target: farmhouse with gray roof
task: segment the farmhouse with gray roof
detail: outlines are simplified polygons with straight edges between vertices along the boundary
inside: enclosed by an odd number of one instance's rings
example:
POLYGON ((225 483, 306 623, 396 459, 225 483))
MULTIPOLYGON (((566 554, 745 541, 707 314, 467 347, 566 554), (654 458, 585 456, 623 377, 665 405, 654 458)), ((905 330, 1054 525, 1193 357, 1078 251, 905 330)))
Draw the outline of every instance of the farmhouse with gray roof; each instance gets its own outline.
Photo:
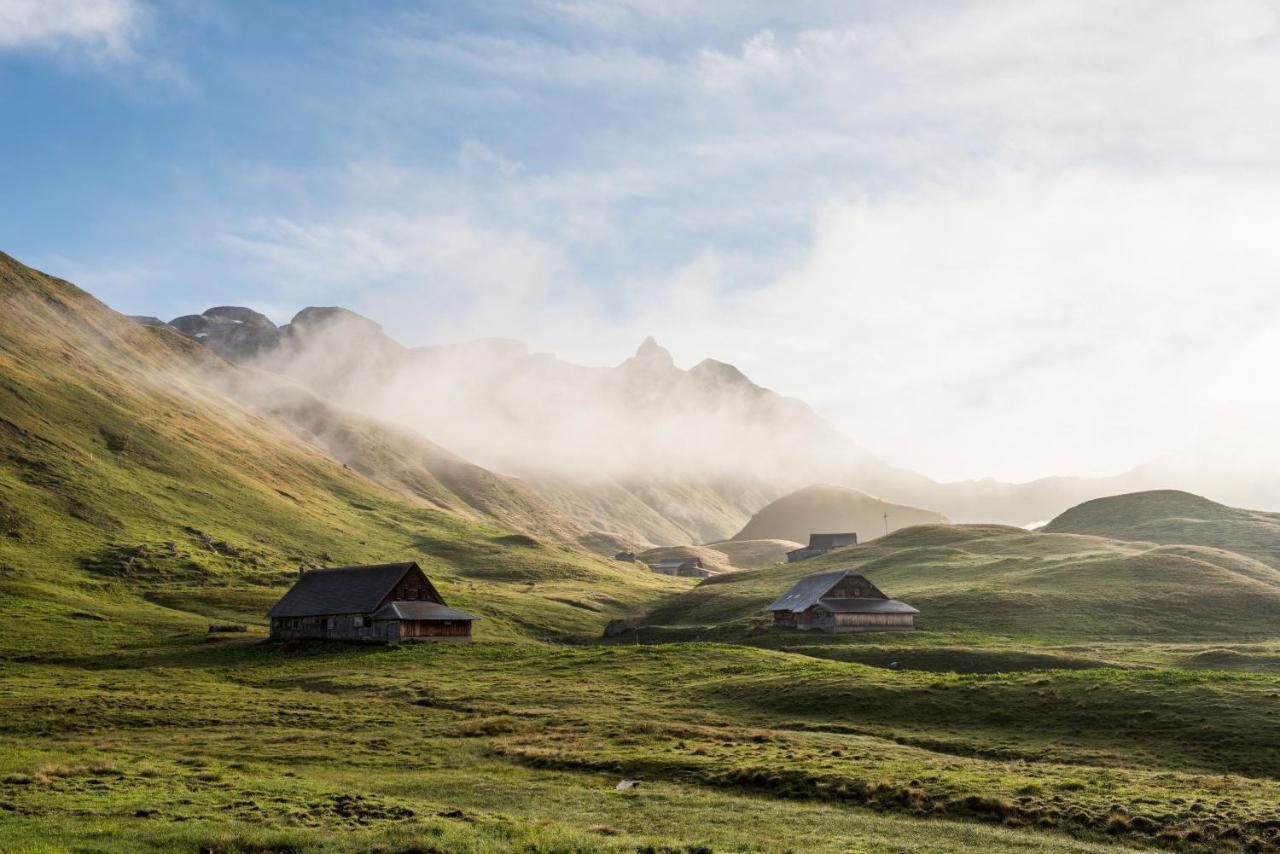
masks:
POLYGON ((474 616, 448 607, 430 580, 415 562, 300 571, 298 581, 268 613, 272 639, 323 639, 396 643, 403 641, 470 641, 474 616))
POLYGON ((796 562, 818 556, 837 548, 858 545, 857 535, 854 531, 845 533, 810 533, 809 542, 807 546, 787 552, 788 562, 796 562))
POLYGON ((691 577, 706 578, 716 575, 716 572, 705 567, 701 559, 695 556, 691 557, 684 556, 661 560, 648 564, 651 571, 661 574, 680 577, 691 577))
POLYGON ((839 569, 805 576, 764 610, 774 613, 774 626, 842 632, 883 630, 910 630, 914 628, 914 616, 919 611, 902 602, 890 599, 858 571, 839 569))

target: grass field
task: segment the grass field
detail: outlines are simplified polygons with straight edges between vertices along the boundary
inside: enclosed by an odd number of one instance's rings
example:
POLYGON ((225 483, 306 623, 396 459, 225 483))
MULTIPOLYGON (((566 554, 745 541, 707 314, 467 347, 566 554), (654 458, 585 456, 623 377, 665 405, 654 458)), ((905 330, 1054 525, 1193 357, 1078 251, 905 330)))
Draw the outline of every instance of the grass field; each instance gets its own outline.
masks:
POLYGON ((760 610, 805 574, 845 566, 864 572, 887 594, 921 609, 916 625, 929 631, 929 637, 971 635, 985 639, 1013 639, 1030 647, 1101 639, 1163 641, 1268 640, 1280 631, 1280 571, 1261 561, 1213 548, 1135 543, 1084 535, 1035 533, 1002 526, 961 525, 910 527, 865 545, 838 550, 815 559, 715 577, 682 595, 667 599, 649 613, 647 623, 669 629, 664 636, 746 638, 770 622, 760 610))
POLYGON ((241 406, 201 379, 226 370, 188 341, 131 325, 71 286, 13 266, 0 291, 0 851, 723 852, 727 851, 1042 852, 1275 850, 1280 839, 1280 635, 1276 570, 1263 561, 1214 548, 981 526, 923 526, 805 563, 743 570, 697 584, 592 555, 555 535, 513 531, 498 524, 538 509, 501 484, 466 501, 373 424, 357 425, 379 470, 344 466, 325 445, 241 406), (267 643, 263 615, 300 566, 412 559, 420 561, 449 603, 481 615, 474 645, 371 647, 267 643), (803 574, 845 564, 865 570, 882 589, 921 608, 919 633, 824 637, 770 629, 759 609, 803 574), (609 643, 599 637, 609 618, 648 614, 645 627, 609 643), (208 633, 210 623, 244 623, 244 634, 208 633), (491 499, 502 513, 476 517, 491 499))
POLYGON ((1280 723, 1274 715, 1279 684, 1272 676, 1109 669, 982 676, 889 671, 779 652, 711 644, 573 648, 532 643, 387 649, 318 646, 293 652, 249 638, 222 640, 176 635, 166 645, 8 668, 1 697, 6 754, 0 761, 0 803, 6 844, 19 849, 165 850, 184 845, 222 850, 675 850, 1087 850, 1111 842, 1209 849, 1268 845, 1280 823, 1280 723), (633 790, 614 790, 623 778, 641 781, 633 790))

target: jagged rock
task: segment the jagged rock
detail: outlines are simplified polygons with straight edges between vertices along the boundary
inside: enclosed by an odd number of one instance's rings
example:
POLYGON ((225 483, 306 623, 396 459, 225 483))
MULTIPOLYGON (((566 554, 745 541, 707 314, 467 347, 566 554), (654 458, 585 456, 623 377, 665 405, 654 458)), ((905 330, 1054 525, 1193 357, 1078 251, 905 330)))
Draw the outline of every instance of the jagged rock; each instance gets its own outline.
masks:
POLYGON ((681 375, 685 373, 677 368, 669 351, 659 345, 653 337, 649 336, 641 343, 634 356, 624 361, 619 367, 629 382, 642 381, 647 389, 656 381, 675 375, 681 375))
POLYGON ((188 315, 175 318, 169 324, 185 335, 204 344, 212 350, 233 363, 249 361, 274 349, 280 343, 280 332, 268 318, 248 308, 229 306, 210 308, 201 315, 188 315))
POLYGON ((653 336, 647 336, 636 351, 635 360, 650 365, 660 365, 666 367, 674 367, 674 360, 669 351, 659 345, 653 336))
POLYGON ((172 319, 168 324, 179 330, 183 334, 193 338, 207 332, 211 324, 210 319, 202 315, 186 315, 172 319))
POLYGON ((264 315, 246 307, 234 306, 219 306, 210 308, 203 312, 203 316, 210 318, 220 318, 242 323, 247 323, 276 329, 276 325, 264 315))
POLYGON ((372 320, 347 309, 339 307, 307 307, 298 312, 293 318, 288 328, 295 335, 302 335, 308 332, 326 328, 339 327, 354 334, 382 337, 385 335, 381 325, 372 320))

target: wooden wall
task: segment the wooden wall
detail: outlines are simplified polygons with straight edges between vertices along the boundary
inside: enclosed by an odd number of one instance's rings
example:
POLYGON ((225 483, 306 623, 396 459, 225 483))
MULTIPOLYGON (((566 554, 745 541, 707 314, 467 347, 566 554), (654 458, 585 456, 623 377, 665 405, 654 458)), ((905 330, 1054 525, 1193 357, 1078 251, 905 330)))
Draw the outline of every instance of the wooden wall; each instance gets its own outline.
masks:
POLYGON ((436 638, 446 640, 471 639, 471 622, 462 620, 444 621, 405 621, 385 620, 371 621, 371 625, 365 627, 362 615, 337 615, 328 617, 285 618, 272 620, 271 637, 278 640, 297 639, 320 639, 396 643, 402 640, 427 640, 436 638))

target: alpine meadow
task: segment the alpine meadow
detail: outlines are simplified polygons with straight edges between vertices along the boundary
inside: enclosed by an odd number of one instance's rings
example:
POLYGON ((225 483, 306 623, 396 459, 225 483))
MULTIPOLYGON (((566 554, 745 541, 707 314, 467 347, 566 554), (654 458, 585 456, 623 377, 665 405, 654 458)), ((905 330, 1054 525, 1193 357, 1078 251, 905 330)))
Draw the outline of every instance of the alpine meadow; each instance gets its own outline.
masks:
POLYGON ((1280 401, 1269 367, 1280 362, 1280 125, 1269 105, 1280 76, 1280 7, 1270 0, 932 3, 591 0, 256 4, 227 0, 0 0, 0 527, 0 852, 703 854, 1280 851, 1280 401))

